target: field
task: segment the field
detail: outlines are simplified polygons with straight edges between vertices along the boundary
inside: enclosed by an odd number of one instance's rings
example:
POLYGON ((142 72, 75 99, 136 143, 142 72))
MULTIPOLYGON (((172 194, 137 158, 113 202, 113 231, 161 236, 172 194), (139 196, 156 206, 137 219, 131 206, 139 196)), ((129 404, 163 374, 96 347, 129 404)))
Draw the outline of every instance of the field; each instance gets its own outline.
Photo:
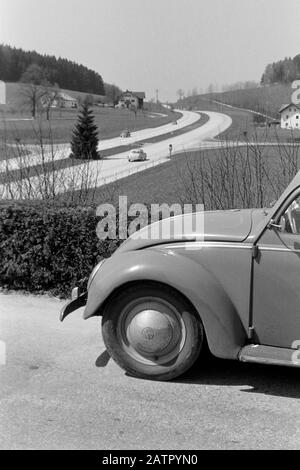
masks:
MULTIPOLYGON (((39 141, 41 132, 45 141, 52 141, 55 143, 65 143, 69 142, 74 124, 76 121, 78 110, 66 109, 52 109, 49 123, 45 117, 45 113, 34 121, 31 119, 30 108, 24 101, 24 97, 21 92, 19 83, 6 83, 7 105, 0 105, 0 142, 14 142, 18 140, 25 144, 39 141)), ((132 111, 126 110, 118 110, 113 108, 94 106, 93 111, 95 115, 95 121, 99 130, 99 140, 103 139, 112 138, 118 136, 122 130, 127 128, 131 131, 160 126, 178 118, 180 115, 169 110, 156 103, 144 103, 144 111, 138 111, 136 116, 132 111), (166 115, 161 117, 160 113, 166 115)), ((80 92, 67 90, 62 90, 81 101, 86 97, 86 94, 80 92)), ((105 97, 98 95, 93 95, 95 102, 103 101, 105 97)))
MULTIPOLYGON (((226 131, 218 136, 218 140, 238 142, 242 142, 243 146, 237 149, 236 145, 232 150, 228 147, 221 150, 216 149, 193 152, 175 156, 172 161, 133 175, 98 189, 93 194, 96 203, 109 202, 117 204, 119 195, 126 195, 129 203, 137 202, 146 204, 159 203, 167 203, 167 204, 192 202, 199 194, 192 194, 190 188, 194 183, 191 173, 194 173, 195 179, 201 179, 201 174, 199 167, 199 159, 203 158, 207 162, 211 162, 212 169, 217 161, 236 158, 242 160, 248 158, 253 161, 253 165, 261 163, 266 173, 272 173, 277 183, 277 189, 268 178, 262 178, 261 184, 265 185, 264 192, 264 201, 255 200, 255 188, 249 179, 249 191, 254 193, 248 197, 256 205, 267 205, 279 196, 281 191, 289 181, 298 168, 300 153, 300 147, 294 138, 300 138, 300 132, 296 133, 284 130, 265 127, 258 127, 253 124, 253 115, 246 111, 228 108, 203 100, 198 103, 197 109, 202 110, 223 112, 230 115, 232 119, 232 126, 226 131), (269 142, 275 145, 259 146, 260 142, 264 143, 269 142), (247 137, 245 137, 244 131, 247 131, 247 137), (285 172, 285 176, 280 174, 285 172)), ((215 184, 220 186, 223 184, 221 180, 217 180, 217 173, 215 173, 215 184)), ((230 179, 231 175, 225 173, 225 178, 230 179)), ((239 168, 236 169, 239 174, 239 168)), ((257 170, 253 167, 253 171, 257 170)))
MULTIPOLYGON (((134 174, 90 192, 93 197, 93 203, 98 204, 108 202, 117 206, 119 196, 127 196, 128 204, 137 203, 147 204, 204 203, 197 198, 200 194, 199 188, 191 189, 193 185, 200 186, 201 170, 198 159, 203 158, 211 163, 212 167, 216 166, 215 179, 216 190, 219 191, 224 182, 219 176, 216 162, 223 158, 227 150, 223 151, 212 149, 201 152, 200 151, 177 155, 171 161, 141 172, 134 174)), ((274 190, 268 178, 264 177, 262 182, 265 186, 264 191, 264 200, 261 206, 267 206, 278 197, 284 187, 290 180, 296 170, 295 160, 299 165, 300 153, 299 147, 287 154, 279 146, 275 145, 261 148, 261 160, 266 171, 274 176, 274 182, 278 180, 277 186, 274 190), (285 180, 281 174, 284 167, 286 171, 285 180), (289 157, 293 162, 287 171, 289 157)), ((249 183, 248 189, 251 200, 256 202, 249 206, 254 207, 261 204, 256 198, 256 191, 253 178, 251 187, 249 183)), ((245 159, 250 152, 250 159, 255 158, 255 154, 246 146, 239 148, 240 158, 245 159)), ((228 180, 233 176, 224 174, 224 179, 228 180)), ((220 209, 220 206, 206 208, 220 209)), ((237 166, 237 173, 242 169, 237 166)), ((224 207, 227 202, 224 198, 224 207)), ((233 157, 234 150, 230 153, 233 157)))
MULTIPOLYGON (((117 205, 119 195, 127 196, 129 203, 187 203, 192 202, 201 203, 205 200, 206 208, 212 209, 239 207, 253 207, 266 205, 276 198, 298 169, 299 144, 290 142, 296 138, 288 131, 266 127, 256 127, 253 122, 253 114, 244 110, 228 108, 202 99, 197 106, 197 110, 224 112, 232 117, 232 126, 217 138, 225 144, 221 149, 208 150, 173 156, 171 161, 96 189, 86 189, 84 202, 80 195, 80 203, 95 204, 107 202, 117 205), (235 193, 240 192, 242 183, 243 200, 239 199, 235 193), (272 143, 264 146, 259 143, 272 143), (233 188, 227 187, 230 181, 233 188)), ((127 111, 121 111, 108 108, 100 108, 96 115, 98 121, 106 115, 107 128, 106 135, 118 135, 121 129, 127 126, 122 119, 133 118, 133 114, 127 111)), ((159 117, 139 116, 133 123, 148 128, 151 123, 158 125, 164 120, 174 117, 174 113, 169 113, 168 117, 159 117)), ((34 167, 26 173, 27 178, 40 172, 39 168, 34 167)), ((61 161, 61 167, 70 166, 70 161, 61 161)), ((107 157, 117 149, 112 150, 102 157, 107 157)), ((18 178, 17 173, 12 172, 11 177, 18 178)), ((67 193, 61 198, 70 200, 67 193)), ((41 167, 42 172, 46 169, 41 167)))
MULTIPOLYGON (((20 114, 24 117, 30 117, 30 110, 28 106, 24 101, 24 97, 22 93, 22 85, 19 83, 8 82, 10 83, 6 83, 6 100, 7 104, 2 108, 7 112, 13 115, 20 115, 20 114)), ((72 90, 62 89, 60 90, 71 96, 76 99, 80 102, 86 98, 87 94, 82 92, 72 90)), ((105 97, 101 95, 92 94, 95 102, 100 101, 104 101, 105 97)))
MULTIPOLYGON (((82 165, 85 160, 77 159, 63 158, 58 149, 57 155, 56 153, 56 146, 53 146, 53 160, 51 159, 47 162, 43 161, 43 157, 41 156, 36 164, 26 168, 27 156, 30 157, 31 153, 26 147, 20 146, 13 147, 6 146, 5 152, 3 148, 3 156, 0 152, 0 159, 19 158, 19 165, 17 169, 9 171, 9 181, 15 181, 24 177, 29 178, 48 172, 52 172, 55 167, 55 170, 60 170, 71 166, 74 167, 82 165)), ((139 140, 138 145, 142 146, 145 142, 146 144, 161 142, 169 136, 171 135, 174 137, 203 125, 208 121, 208 116, 202 113, 200 125, 198 121, 181 129, 173 130, 169 133, 148 138, 143 140, 139 140)), ((132 150, 132 148, 137 146, 137 143, 125 144, 120 145, 122 146, 101 150, 101 159, 105 159, 120 152, 124 152, 132 150)), ((7 180, 8 175, 5 172, 0 174, 0 184, 7 180)), ((38 146, 40 152, 42 147, 38 146)), ((49 150, 51 153, 51 145, 49 150)))
MULTIPOLYGON (((72 130, 76 121, 78 110, 64 110, 60 117, 60 112, 56 110, 49 122, 44 118, 36 121, 30 120, 19 120, 3 114, 0 120, 0 141, 11 142, 18 140, 26 144, 39 142, 41 133, 45 142, 51 141, 55 143, 67 143, 70 141, 72 130)), ((119 110, 107 107, 94 107, 95 122, 99 130, 99 140, 118 136, 123 129, 128 129, 133 132, 142 129, 160 126, 180 117, 181 114, 165 109, 159 112, 167 116, 161 116, 153 112, 144 111, 139 111, 136 116, 132 111, 126 110, 119 110)))
POLYGON ((253 114, 248 111, 240 109, 232 108, 212 102, 211 100, 202 98, 198 100, 195 109, 220 112, 227 114, 232 118, 232 126, 219 135, 217 139, 224 140, 238 140, 246 143, 251 141, 266 142, 272 142, 277 143, 278 141, 286 143, 298 142, 300 139, 300 129, 290 130, 282 129, 279 127, 264 125, 260 126, 255 124, 253 120, 253 114))

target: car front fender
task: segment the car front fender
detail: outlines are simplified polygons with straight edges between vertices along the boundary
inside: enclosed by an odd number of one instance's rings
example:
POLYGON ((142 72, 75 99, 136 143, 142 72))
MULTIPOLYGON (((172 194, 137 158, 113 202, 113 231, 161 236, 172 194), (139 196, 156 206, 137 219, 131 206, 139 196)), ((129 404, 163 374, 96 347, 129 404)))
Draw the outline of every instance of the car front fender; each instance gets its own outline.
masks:
POLYGON ((198 263, 179 254, 169 253, 162 250, 147 249, 138 251, 116 254, 106 261, 96 274, 89 288, 87 303, 84 313, 84 320, 96 315, 101 315, 103 306, 114 296, 119 288, 129 283, 145 281, 151 281, 167 285, 177 290, 187 298, 198 313, 203 323, 205 330, 209 347, 212 353, 218 357, 229 358, 237 358, 239 350, 246 343, 247 335, 237 311, 221 284, 210 272, 198 263))

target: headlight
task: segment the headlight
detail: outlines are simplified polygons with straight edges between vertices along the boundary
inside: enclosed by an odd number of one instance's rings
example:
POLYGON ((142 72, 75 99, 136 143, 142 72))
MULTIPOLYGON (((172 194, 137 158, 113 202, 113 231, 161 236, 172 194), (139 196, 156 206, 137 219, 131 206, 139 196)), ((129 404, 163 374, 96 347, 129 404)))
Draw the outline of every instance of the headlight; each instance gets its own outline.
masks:
POLYGON ((88 291, 89 289, 91 284, 96 274, 100 268, 106 260, 105 258, 98 263, 92 271, 90 276, 88 280, 87 287, 88 291))

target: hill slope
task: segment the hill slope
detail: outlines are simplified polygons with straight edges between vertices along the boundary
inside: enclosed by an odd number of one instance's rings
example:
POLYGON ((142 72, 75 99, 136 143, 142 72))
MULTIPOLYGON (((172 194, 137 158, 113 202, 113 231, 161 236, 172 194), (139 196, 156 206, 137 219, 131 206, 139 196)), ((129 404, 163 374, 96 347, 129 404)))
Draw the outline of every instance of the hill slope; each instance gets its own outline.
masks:
POLYGON ((242 108, 250 109, 275 117, 278 115, 278 111, 282 104, 289 103, 291 100, 292 90, 291 85, 285 84, 276 84, 278 85, 265 86, 249 89, 245 89, 216 93, 206 94, 189 97, 184 99, 181 104, 185 107, 190 107, 195 108, 203 104, 203 99, 208 100, 214 100, 226 104, 242 108))

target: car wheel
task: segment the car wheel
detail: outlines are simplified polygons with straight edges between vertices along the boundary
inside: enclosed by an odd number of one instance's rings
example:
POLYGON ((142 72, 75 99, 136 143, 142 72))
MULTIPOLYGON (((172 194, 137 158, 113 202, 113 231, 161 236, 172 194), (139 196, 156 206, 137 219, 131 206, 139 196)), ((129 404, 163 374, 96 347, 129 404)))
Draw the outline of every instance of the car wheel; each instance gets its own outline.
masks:
POLYGON ((106 308, 102 320, 102 333, 107 350, 116 363, 132 375, 142 378, 157 380, 168 380, 180 376, 192 366, 200 354, 204 338, 204 331, 200 319, 186 300, 175 291, 162 287, 148 285, 141 287, 131 287, 119 294, 106 308))

